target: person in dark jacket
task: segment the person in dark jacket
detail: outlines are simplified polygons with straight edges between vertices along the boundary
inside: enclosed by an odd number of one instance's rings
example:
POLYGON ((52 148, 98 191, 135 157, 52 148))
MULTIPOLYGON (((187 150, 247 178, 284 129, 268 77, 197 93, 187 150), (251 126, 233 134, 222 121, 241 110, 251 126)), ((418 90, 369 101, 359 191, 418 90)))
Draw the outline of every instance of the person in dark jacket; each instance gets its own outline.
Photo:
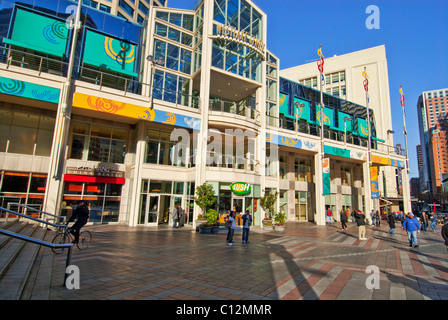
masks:
POLYGON ((346 230, 347 228, 347 216, 346 212, 342 209, 340 211, 340 218, 342 229, 342 230, 346 230))
POLYGON ((395 225, 395 217, 393 212, 389 212, 388 217, 388 221, 390 228, 389 233, 394 234, 395 232, 394 233, 395 225))
POLYGON ((242 217, 242 224, 243 228, 242 237, 242 243, 250 243, 248 240, 249 235, 250 227, 252 223, 252 217, 249 210, 246 210, 245 214, 242 217))
POLYGON ((356 212, 355 210, 354 217, 355 219, 358 227, 359 233, 359 240, 367 240, 367 238, 365 238, 366 233, 365 224, 366 226, 365 219, 365 214, 359 210, 357 210, 356 212))
POLYGON ((441 234, 443 238, 445 241, 445 245, 448 251, 448 219, 445 218, 443 227, 442 228, 441 234))
POLYGON ((79 236, 81 228, 88 222, 89 216, 89 210, 87 206, 87 203, 83 200, 81 200, 70 218, 67 222, 67 224, 75 220, 76 219, 77 220, 72 227, 69 228, 69 230, 75 237, 73 243, 78 243, 79 239, 79 236))

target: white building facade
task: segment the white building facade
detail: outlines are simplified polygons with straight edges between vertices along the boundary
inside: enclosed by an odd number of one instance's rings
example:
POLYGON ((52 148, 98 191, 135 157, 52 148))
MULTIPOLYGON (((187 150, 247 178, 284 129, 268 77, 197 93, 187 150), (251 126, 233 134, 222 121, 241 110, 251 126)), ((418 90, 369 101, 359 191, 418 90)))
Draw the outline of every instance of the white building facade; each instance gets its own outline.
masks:
MULTIPOLYGON (((195 226, 200 209, 194 203, 195 188, 204 183, 212 184, 216 200, 213 207, 222 215, 233 209, 238 212, 251 211, 256 226, 260 226, 266 214, 259 201, 265 193, 278 192, 277 210, 287 213, 288 221, 311 221, 320 225, 325 224, 325 209, 360 209, 368 212, 376 207, 372 198, 371 167, 392 167, 404 172, 404 157, 390 151, 386 146, 386 133, 391 127, 388 93, 376 88, 372 80, 372 92, 381 91, 372 99, 371 114, 375 117, 370 149, 365 134, 366 106, 324 93, 324 104, 334 115, 322 132, 317 119, 320 91, 279 76, 280 60, 266 48, 267 16, 251 1, 237 0, 201 1, 191 11, 152 6, 144 23, 136 24, 83 5, 78 34, 65 23, 72 16, 64 10, 72 1, 58 0, 38 6, 10 0, 1 2, 8 25, 3 28, 0 69, 0 207, 19 202, 52 213, 67 215, 80 199, 89 202, 92 222, 150 226, 172 223, 171 212, 178 203, 185 209, 186 223, 195 226), (297 101, 308 108, 308 117, 300 117, 293 107, 297 101), (231 187, 237 182, 245 186, 247 193, 238 192, 231 187), (351 117, 353 125, 348 128, 341 116, 351 117), (323 171, 323 157, 329 165, 329 171, 323 171)), ((354 86, 347 100, 358 99, 357 70, 344 81, 354 86)), ((387 77, 387 66, 380 62, 369 74, 372 79, 378 76, 387 77)))

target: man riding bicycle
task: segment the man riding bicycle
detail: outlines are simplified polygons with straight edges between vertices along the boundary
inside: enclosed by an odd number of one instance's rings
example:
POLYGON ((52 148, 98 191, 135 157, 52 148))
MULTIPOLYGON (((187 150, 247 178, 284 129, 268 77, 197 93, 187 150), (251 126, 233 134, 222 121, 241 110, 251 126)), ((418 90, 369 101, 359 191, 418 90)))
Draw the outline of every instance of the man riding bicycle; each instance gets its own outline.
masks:
POLYGON ((75 240, 71 243, 78 243, 81 228, 88 222, 89 216, 89 210, 87 206, 87 203, 83 200, 81 200, 68 221, 67 220, 67 224, 77 219, 77 220, 73 226, 69 228, 69 230, 73 235, 74 233, 75 240))

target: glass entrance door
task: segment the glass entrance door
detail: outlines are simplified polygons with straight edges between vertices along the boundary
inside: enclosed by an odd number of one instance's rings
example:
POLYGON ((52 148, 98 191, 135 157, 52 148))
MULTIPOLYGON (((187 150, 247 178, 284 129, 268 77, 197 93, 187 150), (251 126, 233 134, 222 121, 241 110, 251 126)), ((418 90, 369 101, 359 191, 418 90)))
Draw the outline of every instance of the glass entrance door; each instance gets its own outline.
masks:
POLYGON ((234 210, 236 214, 237 215, 243 212, 243 202, 244 198, 234 197, 233 199, 233 203, 232 210, 234 210))

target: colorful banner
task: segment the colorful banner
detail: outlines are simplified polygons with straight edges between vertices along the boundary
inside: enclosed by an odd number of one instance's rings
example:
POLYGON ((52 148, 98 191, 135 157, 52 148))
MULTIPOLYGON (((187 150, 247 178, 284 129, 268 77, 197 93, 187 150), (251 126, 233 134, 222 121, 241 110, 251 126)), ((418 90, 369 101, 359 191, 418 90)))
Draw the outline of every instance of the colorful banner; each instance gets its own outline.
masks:
POLYGON ((400 91, 399 89, 401 95, 400 102, 402 107, 404 108, 405 106, 405 99, 404 94, 402 88, 400 88, 400 91))
POLYGON ((368 125, 366 120, 361 118, 358 118, 358 132, 360 136, 368 138, 369 130, 368 125))
POLYGON ((307 122, 311 122, 311 103, 308 101, 294 97, 294 112, 293 116, 296 118, 306 120, 307 122))
POLYGON ((338 111, 338 128, 342 131, 353 132, 353 120, 354 122, 353 116, 346 113, 344 113, 340 111, 338 111), (344 120, 344 118, 350 118, 350 120, 344 120))
POLYGON ((374 199, 379 199, 379 195, 378 172, 378 167, 372 166, 371 168, 370 166, 371 185, 371 198, 374 199))
POLYGON ((289 114, 288 111, 289 99, 288 94, 287 94, 280 92, 279 95, 279 113, 284 115, 288 115, 289 114))
POLYGON ((135 71, 135 63, 137 55, 137 46, 125 41, 110 37, 91 30, 87 30, 85 42, 85 46, 83 56, 83 62, 91 65, 136 77, 138 75, 135 71))
POLYGON ((68 30, 64 21, 57 20, 44 15, 17 8, 12 31, 9 39, 3 37, 3 42, 9 44, 30 49, 60 57, 61 57, 66 53, 68 34, 68 30))
POLYGON ((18 80, 2 77, 0 77, 0 93, 10 95, 16 96, 54 103, 58 104, 60 95, 60 89, 45 86, 33 83, 18 80))
MULTIPOLYGON (((333 127, 334 125, 334 110, 330 108, 325 108, 324 106, 323 115, 323 124, 327 126, 333 127)), ((316 122, 319 126, 321 123, 321 109, 322 108, 318 107, 316 109, 316 122)))
POLYGON ((330 195, 331 193, 331 188, 330 181, 331 183, 330 172, 330 159, 328 158, 324 158, 323 160, 322 158, 322 163, 323 175, 322 173, 323 181, 323 195, 330 195))
POLYGON ((136 105, 108 99, 100 97, 92 96, 76 92, 74 96, 73 107, 81 108, 111 114, 117 115, 129 118, 137 119, 166 124, 181 127, 198 130, 200 129, 200 119, 154 109, 148 107, 136 105))

